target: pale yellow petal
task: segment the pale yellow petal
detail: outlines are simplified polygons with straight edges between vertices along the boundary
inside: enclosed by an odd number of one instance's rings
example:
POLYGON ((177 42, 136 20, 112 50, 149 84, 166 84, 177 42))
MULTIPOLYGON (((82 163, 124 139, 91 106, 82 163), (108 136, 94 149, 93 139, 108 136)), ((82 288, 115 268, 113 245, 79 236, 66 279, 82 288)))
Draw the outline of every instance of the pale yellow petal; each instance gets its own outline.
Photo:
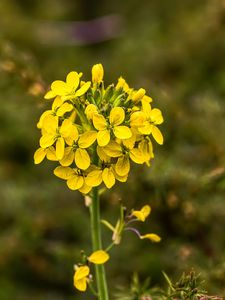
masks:
POLYGON ((81 134, 80 138, 79 139, 78 144, 80 148, 87 148, 89 147, 96 141, 97 137, 97 132, 95 131, 86 131, 85 133, 81 134))
POLYGON ((92 187, 99 186, 101 184, 102 180, 102 170, 95 170, 88 173, 88 174, 86 178, 85 177, 85 181, 87 185, 92 187))
POLYGON ((81 170, 86 170, 90 165, 90 157, 88 153, 85 149, 78 148, 75 153, 75 162, 78 168, 83 169, 81 170))
POLYGON ((83 186, 84 182, 84 178, 82 176, 76 175, 74 175, 67 180, 67 186, 70 187, 68 188, 72 190, 76 190, 80 189, 83 186))
POLYGON ((130 164, 129 157, 125 155, 124 155, 120 157, 119 157, 115 166, 115 170, 118 175, 121 176, 125 176, 129 173, 130 169, 130 164))
POLYGON ((107 128, 107 124, 108 125, 106 120, 103 115, 98 114, 94 114, 93 117, 93 123, 94 127, 98 130, 104 130, 107 128))
POLYGON ((110 111, 110 115, 109 120, 111 125, 116 126, 120 125, 124 120, 125 118, 125 113, 123 109, 124 108, 119 107, 115 107, 110 111))
POLYGON ((140 236, 140 239, 148 239, 152 241, 153 242, 160 242, 161 240, 161 239, 158 235, 153 233, 148 233, 150 234, 147 234, 140 236))
POLYGON ((141 150, 137 148, 132 148, 134 149, 130 150, 129 154, 132 161, 138 164, 143 164, 145 161, 145 157, 143 155, 141 150))
POLYGON ((66 83, 71 92, 75 92, 75 90, 76 90, 78 86, 80 81, 79 74, 77 72, 73 71, 69 73, 68 74, 66 78, 66 83))
POLYGON ((76 289, 82 292, 85 292, 87 288, 87 278, 83 278, 79 280, 74 280, 74 285, 76 289))
POLYGON ((83 85, 82 86, 81 88, 76 91, 75 96, 75 97, 79 97, 85 94, 90 87, 91 86, 91 82, 89 82, 91 81, 87 82, 83 85))
POLYGON ((154 126, 152 131, 152 135, 158 144, 162 145, 164 140, 163 141, 163 136, 160 130, 155 126, 154 126))
POLYGON ((71 165, 73 163, 74 159, 74 152, 72 148, 73 147, 69 147, 65 148, 65 149, 63 158, 59 161, 61 165, 66 167, 71 165))
POLYGON ((52 91, 55 95, 62 96, 68 93, 68 88, 66 83, 62 81, 58 80, 57 80, 53 82, 51 86, 52 91))
POLYGON ((36 150, 34 154, 34 163, 37 164, 41 163, 44 159, 46 155, 46 149, 40 148, 36 150))
POLYGON ((88 257, 88 259, 91 263, 98 264, 103 264, 109 260, 109 254, 103 250, 98 250, 94 252, 88 257))
POLYGON ((109 168, 104 168, 104 169, 102 173, 102 177, 103 181, 105 184, 107 188, 111 188, 115 183, 115 177, 111 169, 109 168))
POLYGON ((62 179, 68 180, 74 173, 74 170, 72 168, 68 167, 59 166, 55 168, 54 171, 54 175, 62 179))
POLYGON ((47 134, 43 135, 40 139, 40 144, 41 148, 45 148, 49 147, 53 145, 55 141, 55 136, 50 134, 47 134))
POLYGON ((64 155, 65 143, 64 139, 61 137, 59 137, 56 142, 56 156, 58 160, 61 160, 62 159, 64 155))
POLYGON ((117 138, 122 139, 126 139, 131 138, 132 134, 132 133, 129 127, 125 126, 115 126, 113 130, 114 133, 117 138))
POLYGON ((75 271, 74 278, 75 280, 79 280, 88 276, 90 272, 90 270, 88 266, 80 266, 82 267, 77 267, 79 268, 75 271))
POLYGON ((109 130, 101 130, 103 131, 99 131, 97 134, 97 139, 98 145, 104 147, 102 146, 106 146, 109 143, 110 139, 110 134, 109 130))

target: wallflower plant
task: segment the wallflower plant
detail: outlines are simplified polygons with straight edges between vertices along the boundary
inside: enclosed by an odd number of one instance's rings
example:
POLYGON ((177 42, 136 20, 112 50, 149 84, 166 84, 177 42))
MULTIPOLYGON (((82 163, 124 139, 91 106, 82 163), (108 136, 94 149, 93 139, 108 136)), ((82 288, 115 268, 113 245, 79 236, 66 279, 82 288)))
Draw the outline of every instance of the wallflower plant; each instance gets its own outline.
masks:
POLYGON ((35 164, 41 163, 45 158, 57 164, 54 170, 54 175, 65 181, 68 188, 72 190, 78 190, 84 195, 90 211, 93 253, 89 255, 83 254, 82 263, 75 264, 74 287, 83 293, 89 286, 99 300, 109 300, 104 264, 109 260, 109 252, 112 247, 119 244, 125 231, 132 231, 141 239, 148 239, 154 242, 159 242, 160 238, 157 234, 151 233, 141 234, 133 225, 136 221, 145 222, 151 211, 150 205, 146 205, 139 210, 133 210, 127 214, 122 206, 115 227, 106 220, 100 220, 99 188, 104 186, 108 189, 112 188, 117 182, 126 182, 133 163, 150 166, 151 161, 154 157, 152 140, 161 145, 163 145, 163 136, 158 126, 163 123, 163 117, 160 110, 152 106, 153 99, 146 95, 146 91, 142 87, 138 90, 131 88, 121 76, 117 83, 105 87, 103 79, 104 72, 102 64, 97 64, 92 67, 92 81, 82 81, 82 74, 73 71, 68 74, 65 81, 57 80, 51 84, 51 89, 45 94, 45 99, 52 102, 51 108, 43 112, 36 127, 41 130, 40 146, 33 155, 35 164), (112 231, 112 243, 104 248, 101 237, 101 223, 112 231), (95 276, 92 276, 92 264, 95 264, 95 276), (96 289, 92 286, 96 282, 96 289))

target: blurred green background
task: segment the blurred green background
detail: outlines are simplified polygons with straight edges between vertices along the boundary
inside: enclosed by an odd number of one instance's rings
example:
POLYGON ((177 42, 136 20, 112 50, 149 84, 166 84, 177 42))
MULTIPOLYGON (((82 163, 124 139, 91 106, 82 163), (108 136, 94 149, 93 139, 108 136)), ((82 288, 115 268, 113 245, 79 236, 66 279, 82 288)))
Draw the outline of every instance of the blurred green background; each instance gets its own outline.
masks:
MULTIPOLYGON (((155 144, 155 158, 151 167, 135 167, 127 183, 119 185, 105 194, 102 200, 102 216, 115 223, 121 199, 128 209, 139 208, 147 202, 154 208, 151 217, 146 224, 139 225, 141 232, 155 232, 162 236, 162 243, 152 244, 148 241, 141 241, 131 234, 125 234, 122 244, 111 252, 111 261, 106 265, 112 299, 117 286, 128 287, 133 271, 139 272, 141 279, 151 276, 152 285, 164 285, 162 269, 174 280, 184 271, 193 269, 200 273, 210 294, 225 295, 225 134, 225 0, 217 0, 122 1, 60 0, 0 0, 0 90, 1 94, 0 129, 0 300, 39 300, 92 299, 87 294, 83 295, 76 292, 72 286, 73 264, 79 261, 81 249, 90 250, 89 215, 82 198, 78 193, 68 190, 64 182, 51 175, 55 164, 47 162, 37 166, 33 166, 33 154, 38 146, 39 133, 36 126, 39 115, 50 106, 42 98, 52 80, 63 79, 70 70, 82 71, 89 80, 91 76, 91 65, 101 62, 105 66, 105 83, 115 82, 120 75, 124 76, 130 85, 136 88, 144 87, 164 114, 165 121, 161 128, 165 138, 165 145, 161 147, 155 144)), ((110 232, 103 229, 104 240, 110 242, 110 232)))

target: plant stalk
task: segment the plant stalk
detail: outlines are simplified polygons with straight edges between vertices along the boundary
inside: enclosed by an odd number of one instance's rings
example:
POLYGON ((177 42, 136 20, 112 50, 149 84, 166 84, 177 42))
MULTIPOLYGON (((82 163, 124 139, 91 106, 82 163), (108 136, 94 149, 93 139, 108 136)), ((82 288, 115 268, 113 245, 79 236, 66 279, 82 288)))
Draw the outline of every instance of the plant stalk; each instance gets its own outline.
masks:
MULTIPOLYGON (((101 228, 100 217, 100 203, 98 187, 93 188, 92 202, 90 206, 91 227, 92 241, 93 251, 102 250, 101 228)), ((109 300, 107 284, 106 279, 105 269, 103 264, 101 265, 95 265, 95 269, 97 285, 98 293, 98 299, 101 300, 109 300)))

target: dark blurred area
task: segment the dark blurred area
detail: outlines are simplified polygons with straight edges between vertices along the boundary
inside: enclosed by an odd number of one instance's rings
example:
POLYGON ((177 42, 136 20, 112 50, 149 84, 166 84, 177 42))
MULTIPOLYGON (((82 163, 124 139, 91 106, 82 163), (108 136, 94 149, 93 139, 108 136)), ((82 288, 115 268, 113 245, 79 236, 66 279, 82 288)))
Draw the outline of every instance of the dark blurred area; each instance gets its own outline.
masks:
MULTIPOLYGON (((131 234, 125 234, 121 245, 111 252, 111 261, 106 265, 112 298, 117 286, 128 286, 133 271, 137 271, 143 279, 150 276, 152 285, 162 285, 164 281, 161 271, 165 271, 170 277, 175 278, 183 271, 194 269, 201 275, 210 294, 225 295, 225 117, 225 0, 217 0, 122 1, 60 0, 30 1, 26 0, 0 0, 0 90, 1 94, 0 129, 0 300, 43 300, 88 299, 87 294, 81 295, 74 290, 72 284, 73 264, 80 260, 80 250, 90 251, 89 215, 81 195, 67 189, 65 183, 52 175, 54 164, 49 162, 34 167, 33 154, 38 146, 39 133, 36 127, 39 115, 50 106, 42 98, 49 85, 55 79, 63 79, 70 70, 83 71, 85 79, 91 79, 91 65, 101 62, 105 68, 105 81, 108 85, 122 75, 134 88, 144 87, 163 113, 165 121, 162 127, 166 143, 161 147, 154 144, 155 158, 150 168, 134 166, 132 174, 126 184, 121 184, 104 194, 102 201, 102 217, 116 223, 121 198, 127 209, 138 208, 147 203, 152 206, 153 212, 148 222, 139 226, 142 233, 155 232, 162 236, 162 243, 152 244, 148 241, 141 241, 131 234)), ((110 242, 110 232, 103 229, 104 241, 110 242)))

